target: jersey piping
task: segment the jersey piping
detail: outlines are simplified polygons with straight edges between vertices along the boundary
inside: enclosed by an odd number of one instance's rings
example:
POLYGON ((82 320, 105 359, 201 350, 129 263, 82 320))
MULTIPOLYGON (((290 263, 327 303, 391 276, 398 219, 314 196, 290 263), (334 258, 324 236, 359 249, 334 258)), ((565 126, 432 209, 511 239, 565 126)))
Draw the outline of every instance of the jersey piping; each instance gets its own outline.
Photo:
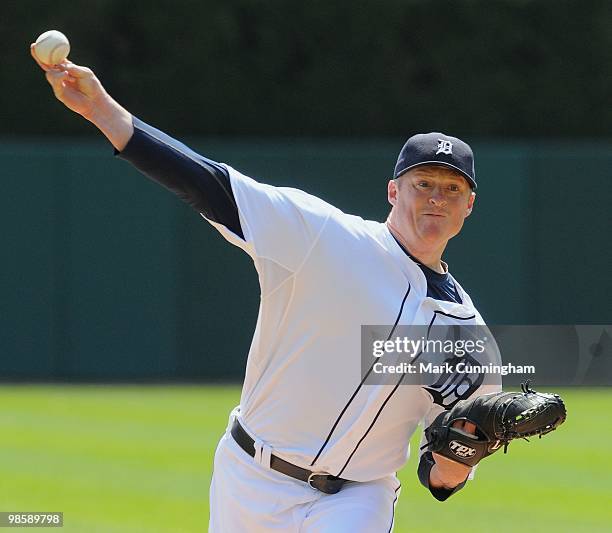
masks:
MULTIPOLYGON (((372 371, 374 364, 373 364, 368 371, 350 398, 348 402, 340 413, 333 425, 327 437, 310 465, 313 466, 318 459, 325 448, 343 416, 347 410, 372 371)), ((406 300, 411 290, 411 286, 410 284, 402 300, 399 312, 387 340, 389 340, 393 334, 401 317, 406 300)))

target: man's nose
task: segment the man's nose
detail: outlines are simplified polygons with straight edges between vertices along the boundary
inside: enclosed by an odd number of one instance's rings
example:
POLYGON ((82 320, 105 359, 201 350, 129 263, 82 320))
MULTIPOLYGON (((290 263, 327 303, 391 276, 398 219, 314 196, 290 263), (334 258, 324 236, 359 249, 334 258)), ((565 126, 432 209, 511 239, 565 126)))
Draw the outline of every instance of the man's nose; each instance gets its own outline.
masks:
POLYGON ((432 191, 429 201, 432 205, 441 206, 447 205, 446 204, 446 199, 443 193, 439 187, 435 187, 432 191))

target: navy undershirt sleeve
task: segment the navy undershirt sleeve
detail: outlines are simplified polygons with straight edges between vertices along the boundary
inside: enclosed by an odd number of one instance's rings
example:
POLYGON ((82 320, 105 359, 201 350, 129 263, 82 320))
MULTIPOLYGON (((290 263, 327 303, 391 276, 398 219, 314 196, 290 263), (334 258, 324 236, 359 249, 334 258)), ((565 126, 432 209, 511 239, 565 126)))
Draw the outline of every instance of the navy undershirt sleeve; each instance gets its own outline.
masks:
POLYGON ((245 239, 240 223, 237 206, 231 187, 230 178, 227 169, 218 163, 204 157, 170 136, 133 117, 134 133, 125 148, 120 152, 115 151, 115 155, 127 161, 149 178, 173 192, 182 200, 210 220, 222 224, 239 237, 245 239))

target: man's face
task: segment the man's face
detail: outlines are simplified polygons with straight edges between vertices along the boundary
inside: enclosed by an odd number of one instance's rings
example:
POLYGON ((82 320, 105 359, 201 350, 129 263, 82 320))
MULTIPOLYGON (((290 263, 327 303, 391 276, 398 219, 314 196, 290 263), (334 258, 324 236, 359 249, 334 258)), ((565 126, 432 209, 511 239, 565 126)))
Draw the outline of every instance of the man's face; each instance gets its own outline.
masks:
POLYGON ((471 213, 475 196, 465 178, 454 170, 442 166, 426 165, 409 170, 396 180, 390 180, 388 188, 388 199, 393 206, 392 217, 395 225, 405 238, 414 245, 433 246, 445 245, 448 240, 459 233, 467 216, 471 213))

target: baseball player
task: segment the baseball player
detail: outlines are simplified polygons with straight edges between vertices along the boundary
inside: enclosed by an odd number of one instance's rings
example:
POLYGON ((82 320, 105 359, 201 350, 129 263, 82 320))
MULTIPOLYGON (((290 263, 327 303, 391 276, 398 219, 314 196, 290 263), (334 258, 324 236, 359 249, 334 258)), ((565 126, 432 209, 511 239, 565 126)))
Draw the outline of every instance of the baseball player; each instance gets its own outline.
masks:
MULTIPOLYGON (((203 157, 176 140, 131 115, 108 95, 92 71, 67 61, 55 67, 40 64, 57 98, 72 110, 94 123, 115 147, 116 154, 190 204, 231 243, 243 249, 251 257, 259 277, 262 298, 248 360, 240 404, 233 412, 216 452, 210 496, 210 532, 391 532, 400 485, 395 475, 409 456, 409 439, 420 422, 426 427, 460 399, 500 390, 500 382, 456 387, 451 394, 433 393, 431 387, 401 386, 401 378, 384 385, 367 385, 360 366, 360 327, 369 324, 389 324, 391 335, 396 327, 414 324, 433 325, 484 324, 466 291, 452 276, 441 257, 449 240, 458 234, 474 206, 476 185, 471 148, 464 141, 439 133, 414 135, 402 148, 386 193, 392 210, 384 224, 347 214, 302 190, 261 184, 231 167, 203 157)), ((440 501, 462 489, 473 468, 427 450, 419 458, 418 479, 440 501)), ((472 435, 476 425, 460 420, 452 427, 472 435)))

